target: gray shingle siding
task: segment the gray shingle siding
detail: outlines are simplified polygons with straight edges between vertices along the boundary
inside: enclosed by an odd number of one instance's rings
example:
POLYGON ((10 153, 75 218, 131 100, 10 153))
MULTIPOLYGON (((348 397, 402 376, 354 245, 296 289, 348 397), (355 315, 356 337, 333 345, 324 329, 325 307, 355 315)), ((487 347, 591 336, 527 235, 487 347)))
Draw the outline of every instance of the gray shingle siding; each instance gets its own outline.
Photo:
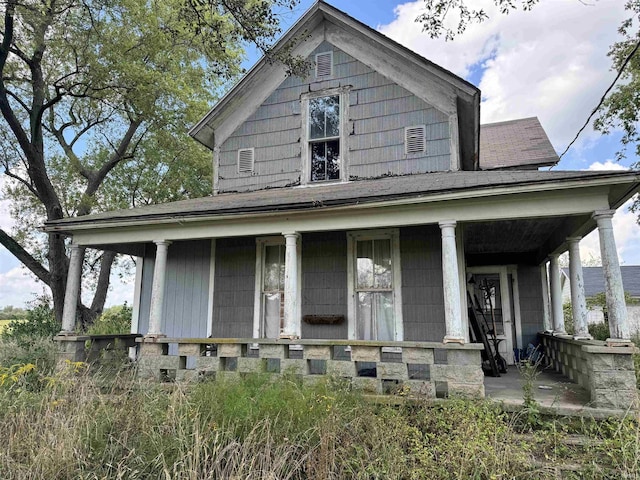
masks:
POLYGON ((448 117, 414 95, 328 43, 324 41, 309 58, 313 60, 316 53, 333 50, 334 73, 331 79, 318 82, 311 76, 307 78, 289 77, 267 99, 220 147, 219 191, 248 191, 299 183, 302 170, 301 148, 302 122, 300 99, 302 93, 349 85, 349 116, 351 131, 346 138, 342 156, 347 159, 349 177, 364 178, 376 177, 390 173, 398 175, 450 170, 450 138, 448 117), (405 155, 404 150, 404 128, 419 124, 427 125, 427 153, 405 155), (237 149, 255 147, 255 166, 253 174, 237 174, 237 149))

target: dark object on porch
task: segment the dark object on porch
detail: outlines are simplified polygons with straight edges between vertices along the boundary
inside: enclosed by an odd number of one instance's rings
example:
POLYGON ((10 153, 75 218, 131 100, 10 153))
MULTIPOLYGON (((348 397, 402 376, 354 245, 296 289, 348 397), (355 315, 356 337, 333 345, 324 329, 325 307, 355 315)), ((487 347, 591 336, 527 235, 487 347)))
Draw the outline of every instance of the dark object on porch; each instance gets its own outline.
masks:
POLYGON ((488 374, 495 377, 500 377, 499 369, 489 343, 485 329, 480 324, 476 315, 473 307, 469 307, 468 310, 469 322, 471 326, 471 330, 470 332, 475 342, 481 342, 484 347, 483 351, 481 352, 482 362, 482 368, 486 376, 488 374))
POLYGON ((318 325, 323 324, 327 325, 336 324, 342 324, 344 321, 344 315, 303 315, 303 321, 308 324, 313 325, 318 325))

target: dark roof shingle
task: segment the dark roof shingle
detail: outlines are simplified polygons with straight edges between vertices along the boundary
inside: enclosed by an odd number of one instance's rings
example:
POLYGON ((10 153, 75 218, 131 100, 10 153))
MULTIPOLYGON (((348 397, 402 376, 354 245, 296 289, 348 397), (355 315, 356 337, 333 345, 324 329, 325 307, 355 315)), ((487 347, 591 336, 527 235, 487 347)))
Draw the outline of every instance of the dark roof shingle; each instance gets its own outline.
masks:
POLYGON ((549 166, 554 165, 558 162, 559 158, 540 123, 536 117, 527 118, 495 123, 480 125, 480 169, 485 170, 549 166))
POLYGON ((45 226, 63 226, 108 221, 133 221, 143 219, 157 219, 232 214, 300 210, 331 206, 344 206, 405 198, 417 198, 450 192, 458 192, 466 190, 478 190, 555 182, 616 177, 635 173, 624 171, 605 172, 599 171, 464 171, 421 174, 380 178, 306 187, 279 188, 243 193, 229 193, 213 196, 179 201, 130 209, 99 213, 81 217, 74 217, 48 222, 45 226))

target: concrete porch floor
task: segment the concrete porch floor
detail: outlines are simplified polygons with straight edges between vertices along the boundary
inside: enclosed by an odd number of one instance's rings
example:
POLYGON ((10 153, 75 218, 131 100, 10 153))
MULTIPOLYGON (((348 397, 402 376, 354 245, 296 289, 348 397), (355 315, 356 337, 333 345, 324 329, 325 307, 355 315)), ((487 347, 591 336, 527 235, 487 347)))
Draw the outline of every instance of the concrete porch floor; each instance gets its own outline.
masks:
MULTIPOLYGON (((537 375, 533 382, 533 394, 543 413, 567 416, 588 416, 596 418, 603 418, 613 416, 622 416, 628 412, 618 410, 597 408, 590 405, 589 393, 579 385, 572 382, 566 377, 551 370, 544 370, 537 375)), ((520 409, 524 403, 523 396, 523 387, 525 380, 516 366, 509 366, 508 372, 500 377, 485 376, 484 382, 486 398, 503 404, 505 409, 511 411, 520 409)))

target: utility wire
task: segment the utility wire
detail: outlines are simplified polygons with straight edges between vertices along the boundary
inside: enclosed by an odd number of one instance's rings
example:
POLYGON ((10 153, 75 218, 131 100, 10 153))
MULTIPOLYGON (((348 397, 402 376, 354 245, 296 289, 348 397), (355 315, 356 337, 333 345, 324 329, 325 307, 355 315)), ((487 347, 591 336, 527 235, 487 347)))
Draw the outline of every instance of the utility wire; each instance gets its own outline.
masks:
POLYGON ((625 59, 621 67, 618 72, 616 77, 613 81, 609 86, 601 98, 597 106, 594 108, 582 127, 579 130, 573 139, 559 157, 559 161, 565 155, 570 148, 575 142, 583 131, 589 124, 592 118, 602 105, 606 98, 609 93, 615 85, 621 76, 624 70, 631 59, 633 57, 640 47, 640 39, 635 45, 635 46, 628 56, 625 59))

